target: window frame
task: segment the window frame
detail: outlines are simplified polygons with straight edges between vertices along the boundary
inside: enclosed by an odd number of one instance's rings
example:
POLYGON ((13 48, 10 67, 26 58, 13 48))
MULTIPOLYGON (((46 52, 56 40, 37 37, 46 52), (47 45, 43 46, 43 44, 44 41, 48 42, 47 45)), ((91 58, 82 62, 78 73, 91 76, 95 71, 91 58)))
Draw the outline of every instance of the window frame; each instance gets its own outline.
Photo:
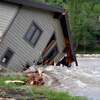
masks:
POLYGON ((56 36, 56 32, 54 31, 50 39, 49 40, 49 41, 46 46, 44 50, 46 49, 47 46, 48 48, 49 43, 53 36, 54 36, 55 40, 54 44, 52 44, 48 50, 45 52, 43 50, 42 55, 42 56, 46 54, 46 52, 48 52, 49 49, 52 48, 52 47, 56 42, 56 44, 58 48, 56 36))
POLYGON ((47 51, 46 54, 45 53, 42 57, 43 59, 47 59, 46 58, 53 50, 55 47, 57 50, 57 52, 49 59, 54 59, 56 55, 57 56, 59 53, 59 51, 57 43, 55 41, 54 45, 50 48, 51 49, 47 51))
POLYGON ((8 47, 5 51, 0 60, 0 64, 6 67, 7 67, 13 57, 15 53, 12 49, 8 47), (6 54, 8 50, 13 53, 12 54, 12 55, 7 63, 7 64, 2 63, 2 60, 6 54))
MULTIPOLYGON (((34 48, 38 42, 41 36, 42 36, 43 30, 39 27, 41 26, 37 25, 38 24, 34 21, 33 20, 28 28, 27 32, 26 33, 23 38, 24 38, 24 40, 34 48), (36 41, 35 46, 31 41, 30 39, 29 41, 26 37, 32 26, 32 25, 36 26, 36 28, 34 32, 35 35, 36 30, 42 31, 41 32, 39 36, 36 41)), ((31 36, 31 39, 34 37, 34 34, 32 38, 31 36)))

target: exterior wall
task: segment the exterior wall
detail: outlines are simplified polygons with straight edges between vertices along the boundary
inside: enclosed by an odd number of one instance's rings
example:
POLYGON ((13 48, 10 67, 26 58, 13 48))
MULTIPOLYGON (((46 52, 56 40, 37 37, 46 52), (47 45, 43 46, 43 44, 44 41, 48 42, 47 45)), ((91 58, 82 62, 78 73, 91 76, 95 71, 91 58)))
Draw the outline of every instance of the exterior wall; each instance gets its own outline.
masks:
POLYGON ((22 66, 21 64, 26 64, 26 62, 29 62, 31 65, 34 60, 37 62, 42 52, 46 46, 49 40, 54 32, 54 31, 56 32, 56 36, 58 44, 59 52, 60 52, 55 59, 55 61, 61 57, 62 53, 61 53, 65 46, 61 28, 60 23, 58 20, 53 18, 54 13, 43 10, 31 8, 32 7, 23 6, 20 11, 13 23, 1 44, 0 45, 0 59, 6 50, 8 46, 10 48, 15 52, 15 53, 7 67, 10 68, 18 70, 20 70, 22 66), (43 31, 43 32, 38 42, 34 48, 23 39, 30 25, 34 20, 36 22, 43 31))
POLYGON ((58 47, 59 51, 58 49, 59 53, 54 59, 55 62, 57 62, 66 54, 62 53, 62 52, 66 46, 64 43, 65 43, 62 31, 61 25, 59 20, 56 20, 55 23, 55 29, 57 42, 58 47))
POLYGON ((0 37, 1 39, 3 35, 7 29, 11 21, 14 17, 18 9, 18 6, 13 4, 6 3, 0 2, 0 37))

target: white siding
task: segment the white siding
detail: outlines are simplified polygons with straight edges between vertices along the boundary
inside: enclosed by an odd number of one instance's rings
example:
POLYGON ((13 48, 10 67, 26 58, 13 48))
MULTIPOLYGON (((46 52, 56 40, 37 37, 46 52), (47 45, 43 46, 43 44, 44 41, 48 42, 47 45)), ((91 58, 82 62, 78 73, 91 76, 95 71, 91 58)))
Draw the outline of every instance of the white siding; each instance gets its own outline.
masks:
POLYGON ((5 37, 0 46, 0 59, 7 47, 10 47, 15 53, 10 62, 8 65, 8 68, 19 69, 17 70, 21 69, 22 66, 21 63, 24 64, 27 62, 29 62, 31 65, 34 59, 35 60, 37 61, 39 59, 40 55, 44 49, 48 42, 55 30, 56 32, 56 36, 58 44, 59 52, 60 52, 56 58, 55 57, 55 61, 57 61, 57 59, 61 58, 62 53, 61 53, 65 46, 61 28, 60 23, 58 20, 53 18, 54 13, 49 12, 47 11, 36 9, 29 7, 22 7, 22 8, 16 18, 5 37), (29 27, 33 20, 34 21, 35 21, 43 31, 43 32, 38 42, 37 43, 36 47, 33 48, 31 45, 26 42, 23 38, 25 35, 29 27))
POLYGON ((56 28, 55 29, 57 42, 59 50, 59 54, 55 57, 54 61, 57 62, 66 54, 62 53, 62 52, 66 46, 64 40, 64 38, 62 30, 61 25, 59 20, 56 20, 55 23, 56 28))
MULTIPOLYGON (((1 33, 3 35, 5 31, 6 31, 8 27, 11 22, 11 21, 15 15, 18 8, 18 6, 6 3, 4 3, 0 2, 0 35, 1 33)), ((0 36, 1 38, 1 35, 0 36)))

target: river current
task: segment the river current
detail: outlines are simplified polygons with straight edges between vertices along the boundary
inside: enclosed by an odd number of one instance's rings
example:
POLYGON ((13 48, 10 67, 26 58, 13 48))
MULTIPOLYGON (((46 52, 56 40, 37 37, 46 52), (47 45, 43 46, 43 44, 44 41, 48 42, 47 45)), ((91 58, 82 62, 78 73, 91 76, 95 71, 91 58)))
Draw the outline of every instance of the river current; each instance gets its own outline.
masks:
POLYGON ((50 87, 51 87, 55 88, 61 91, 68 91, 70 94, 75 95, 85 96, 88 97, 89 100, 100 100, 100 55, 91 55, 93 56, 88 55, 84 56, 79 56, 78 54, 77 59, 79 65, 77 66, 76 67, 74 63, 72 66, 73 67, 67 68, 65 65, 64 67, 60 66, 52 66, 46 69, 46 70, 50 72, 51 81, 52 81, 50 85, 49 83, 50 87), (54 80, 55 78, 55 82, 54 80))

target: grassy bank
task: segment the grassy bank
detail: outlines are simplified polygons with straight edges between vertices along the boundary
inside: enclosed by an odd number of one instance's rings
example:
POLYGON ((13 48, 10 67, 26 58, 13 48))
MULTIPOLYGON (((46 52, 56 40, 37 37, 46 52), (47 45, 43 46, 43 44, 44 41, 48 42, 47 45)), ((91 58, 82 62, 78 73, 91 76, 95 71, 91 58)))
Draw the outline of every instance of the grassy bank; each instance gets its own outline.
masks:
POLYGON ((26 81, 28 80, 24 77, 14 76, 13 77, 9 76, 0 76, 0 89, 2 92, 0 93, 0 97, 9 97, 16 98, 17 96, 17 99, 26 100, 88 100, 84 97, 76 96, 71 96, 69 93, 65 92, 58 92, 48 88, 44 87, 32 86, 27 85, 29 84, 24 84, 24 85, 12 83, 8 84, 5 84, 5 81, 10 80, 17 80, 26 81))

